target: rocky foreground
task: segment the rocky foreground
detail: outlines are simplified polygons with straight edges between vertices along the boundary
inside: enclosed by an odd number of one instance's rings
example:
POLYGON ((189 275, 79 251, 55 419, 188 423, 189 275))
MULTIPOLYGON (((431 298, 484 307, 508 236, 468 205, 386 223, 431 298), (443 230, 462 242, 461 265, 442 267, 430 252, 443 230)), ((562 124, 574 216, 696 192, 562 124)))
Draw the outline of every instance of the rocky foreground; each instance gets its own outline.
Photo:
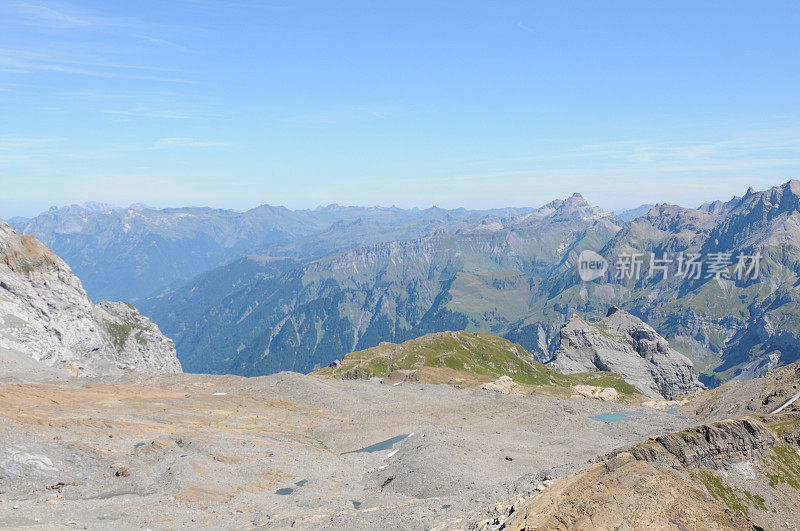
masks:
POLYGON ((596 324, 574 319, 564 325, 555 361, 544 366, 521 346, 488 334, 445 332, 356 352, 314 375, 283 373, 258 378, 181 374, 173 344, 148 320, 126 303, 92 303, 67 265, 37 240, 17 234, 0 221, 0 528, 247 528, 260 526, 307 529, 663 529, 798 529, 800 500, 800 364, 783 367, 761 378, 702 392, 691 364, 649 326, 616 307, 596 324))
POLYGON ((105 381, 81 379, 65 383, 4 383, 0 388, 0 527, 87 525, 91 528, 223 528, 269 525, 277 528, 384 529, 467 528, 484 508, 508 498, 534 492, 545 479, 562 477, 616 448, 689 425, 691 421, 678 414, 593 400, 565 399, 548 396, 510 396, 477 388, 457 389, 450 386, 409 382, 397 386, 376 381, 334 381, 289 372, 260 378, 188 375, 137 376, 105 381), (630 420, 606 423, 591 417, 631 412, 630 420))
MULTIPOLYGON (((680 403, 655 401, 636 406, 583 398, 503 394, 488 390, 409 381, 331 380, 289 372, 258 378, 196 375, 143 375, 49 383, 0 383, 0 527, 177 528, 227 528, 260 526, 307 529, 425 529, 642 528, 709 529, 800 528, 795 509, 800 505, 800 416, 795 403, 771 416, 772 402, 742 418, 706 422, 708 395, 680 403)), ((759 387, 777 402, 787 403, 798 384, 798 367, 793 375, 772 380, 759 387)))
POLYGON ((761 415, 715 422, 652 438, 642 443, 613 452, 598 462, 554 484, 552 488, 536 496, 523 497, 508 505, 499 504, 479 526, 485 529, 493 529, 500 523, 503 529, 552 529, 556 528, 605 529, 631 528, 636 529, 797 529, 800 524, 800 457, 798 450, 800 431, 800 412, 795 411, 774 416, 761 415))

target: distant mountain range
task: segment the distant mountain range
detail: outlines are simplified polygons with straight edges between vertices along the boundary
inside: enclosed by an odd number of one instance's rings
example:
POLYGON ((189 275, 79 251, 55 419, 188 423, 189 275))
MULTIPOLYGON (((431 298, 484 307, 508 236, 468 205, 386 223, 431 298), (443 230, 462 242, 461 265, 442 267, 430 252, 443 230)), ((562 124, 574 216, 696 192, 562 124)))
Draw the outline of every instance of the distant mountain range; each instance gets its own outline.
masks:
POLYGON ((619 210, 614 212, 615 216, 619 219, 624 222, 629 222, 635 219, 648 213, 655 205, 649 204, 644 204, 637 207, 630 209, 619 210))
POLYGON ((616 304, 652 325, 674 348, 688 356, 704 374, 701 378, 711 385, 733 378, 745 379, 764 374, 771 369, 800 359, 800 308, 797 288, 800 277, 800 181, 792 181, 759 193, 750 189, 743 197, 692 209, 658 204, 648 214, 629 223, 599 251, 611 264, 634 253, 643 253, 644 266, 652 266, 652 258, 672 257, 669 274, 643 275, 639 278, 616 279, 612 270, 597 282, 583 283, 570 271, 552 281, 561 288, 544 305, 541 311, 529 317, 530 326, 536 326, 554 312, 570 308, 585 316, 600 317, 609 304, 616 304), (707 267, 719 253, 728 254, 731 262, 726 275, 708 277, 708 268, 696 279, 694 273, 684 278, 675 275, 680 253, 687 257, 696 252, 707 267), (734 273, 739 255, 750 256, 760 255, 757 279, 752 275, 739 279, 734 273))
POLYGON ((695 209, 663 204, 612 214, 590 205, 579 194, 541 207, 479 211, 432 209, 420 210, 331 206, 298 211, 266 206, 243 212, 196 208, 164 209, 92 209, 74 206, 55 209, 15 225, 18 230, 36 235, 73 266, 92 297, 132 299, 152 295, 136 304, 174 340, 186 371, 259 375, 288 369, 308 372, 352 351, 372 347, 382 341, 401 342, 429 333, 450 330, 496 333, 522 345, 540 361, 551 360, 559 341, 561 327, 573 313, 592 321, 602 318, 609 306, 616 305, 648 323, 678 351, 693 360, 703 382, 712 386, 732 378, 750 378, 800 358, 800 312, 797 288, 800 277, 800 182, 792 181, 762 192, 750 190, 741 197, 706 204, 695 209), (735 278, 732 262, 719 277, 682 278, 676 275, 678 254, 699 254, 706 266, 714 253, 760 255, 759 278, 735 278), (582 282, 576 273, 577 257, 585 250, 595 251, 609 263, 608 270, 593 282, 582 282), (615 265, 639 252, 643 276, 617 279, 615 265), (646 275, 655 258, 669 258, 668 274, 646 275))
POLYGON ((248 254, 261 254, 305 259, 318 258, 363 244, 419 238, 442 230, 453 231, 491 217, 514 217, 533 212, 534 208, 515 208, 475 211, 463 209, 447 210, 436 208, 407 210, 394 207, 347 207, 334 204, 310 210, 293 210, 265 205, 243 212, 198 207, 155 209, 139 204, 124 208, 102 203, 88 203, 51 209, 33 218, 14 218, 7 221, 18 232, 33 235, 61 256, 82 280, 89 295, 94 299, 117 299, 132 300, 155 294, 169 287, 176 287, 195 276, 248 254))
POLYGON ((534 211, 508 218, 488 217, 454 231, 441 230, 422 238, 369 245, 310 261, 296 262, 291 266, 284 261, 245 258, 213 274, 230 289, 222 298, 217 284, 201 277, 173 292, 140 302, 140 307, 176 339, 186 370, 263 374, 286 369, 307 372, 353 350, 371 347, 382 341, 401 342, 430 332, 466 329, 498 333, 509 331, 530 312, 529 300, 535 299, 542 284, 560 267, 572 248, 579 244, 601 247, 620 229, 604 211, 590 206, 578 194, 566 200, 554 202, 534 211), (199 309, 198 320, 183 319, 193 308, 199 309))

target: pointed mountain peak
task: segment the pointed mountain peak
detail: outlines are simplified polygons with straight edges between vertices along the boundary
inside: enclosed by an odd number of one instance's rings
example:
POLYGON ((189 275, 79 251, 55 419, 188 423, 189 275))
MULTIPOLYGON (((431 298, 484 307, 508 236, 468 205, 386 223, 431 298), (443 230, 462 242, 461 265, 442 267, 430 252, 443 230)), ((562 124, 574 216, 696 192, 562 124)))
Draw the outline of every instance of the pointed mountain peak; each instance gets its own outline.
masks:
POLYGON ((581 194, 576 193, 563 201, 557 200, 546 205, 539 210, 547 217, 561 220, 568 219, 578 219, 587 220, 598 219, 606 214, 601 208, 592 206, 585 200, 581 194))
POLYGON ((569 202, 573 204, 587 204, 588 206, 588 202, 585 199, 580 193, 576 192, 566 200, 569 202))
POLYGON ((800 180, 795 180, 793 179, 786 182, 783 186, 784 192, 791 193, 795 195, 800 195, 800 180))

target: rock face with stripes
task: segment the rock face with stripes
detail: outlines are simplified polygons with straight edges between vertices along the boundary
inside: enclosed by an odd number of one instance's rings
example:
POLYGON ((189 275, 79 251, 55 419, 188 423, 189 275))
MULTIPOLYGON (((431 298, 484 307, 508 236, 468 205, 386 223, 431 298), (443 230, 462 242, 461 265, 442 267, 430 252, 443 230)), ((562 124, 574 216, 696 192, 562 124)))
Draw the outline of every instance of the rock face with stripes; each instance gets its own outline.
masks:
POLYGON ((651 327, 633 315, 616 307, 612 307, 605 318, 593 323, 574 316, 562 327, 560 345, 551 364, 564 373, 575 373, 598 370, 618 373, 643 393, 654 398, 669 398, 694 392, 705 388, 697 378, 691 361, 670 347, 669 343, 651 327))
POLYGON ((144 317, 130 304, 119 302, 105 302, 95 305, 87 296, 80 281, 63 260, 33 237, 16 233, 7 223, 0 221, 0 358, 3 362, 3 375, 21 378, 42 376, 42 374, 90 376, 114 373, 128 370, 147 373, 182 372, 172 341, 162 335, 157 326, 144 317))

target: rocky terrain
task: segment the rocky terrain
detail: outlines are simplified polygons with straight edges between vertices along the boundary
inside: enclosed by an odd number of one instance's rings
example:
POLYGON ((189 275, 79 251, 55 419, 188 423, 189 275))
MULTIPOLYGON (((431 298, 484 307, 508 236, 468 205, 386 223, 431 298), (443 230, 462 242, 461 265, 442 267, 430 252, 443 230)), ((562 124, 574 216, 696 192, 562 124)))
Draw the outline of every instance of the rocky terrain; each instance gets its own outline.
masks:
POLYGON ((680 395, 691 394, 705 387, 696 378, 693 365, 689 359, 670 347, 668 342, 651 327, 636 317, 614 306, 608 310, 606 317, 592 324, 575 315, 562 327, 560 344, 550 365, 567 374, 596 370, 609 371, 622 375, 641 392, 655 398, 671 399, 680 395))
POLYGON ((795 363, 779 368, 762 377, 744 381, 731 381, 715 389, 698 394, 691 402, 691 413, 701 418, 718 419, 755 413, 766 414, 774 412, 792 400, 796 400, 800 391, 800 363, 795 363))
MULTIPOLYGON (((800 504, 800 420, 797 363, 743 384, 736 382, 677 401, 643 400, 617 375, 599 371, 566 375, 536 361, 524 347, 493 335, 464 332, 435 333, 399 344, 386 343, 348 356, 313 376, 283 372, 259 378, 182 374, 142 374, 180 369, 169 342, 127 303, 92 304, 65 263, 39 242, 0 225, 3 231, 1 260, 3 371, 0 375, 0 528, 162 528, 433 529, 620 528, 767 528, 776 521, 788 530, 800 527, 795 508, 800 504), (740 418, 741 410, 762 412, 740 418)), ((670 350, 627 314, 615 309, 596 331, 617 341, 633 341, 625 355, 641 357, 636 345, 656 365, 670 350)))
POLYGON ((221 528, 262 526, 305 529, 382 528, 406 529, 467 528, 472 514, 505 499, 533 491, 547 477, 560 478, 616 448, 689 425, 690 421, 672 413, 602 401, 531 395, 515 396, 479 389, 413 382, 395 386, 372 380, 331 380, 287 372, 260 378, 199 375, 130 376, 62 383, 0 383, 0 527, 66 527, 77 524, 91 528, 221 528), (609 423, 592 417, 631 413, 630 420, 609 423))
POLYGON ((0 222, 0 358, 2 362, 2 375, 6 377, 16 375, 26 379, 37 374, 44 377, 60 374, 89 376, 131 370, 147 373, 180 372, 181 368, 172 341, 161 334, 158 327, 126 303, 103 302, 97 306, 89 300, 78 279, 58 256, 31 236, 17 234, 5 222, 0 222))
MULTIPOLYGON (((405 380, 403 386, 371 380, 337 380, 286 372, 259 378, 205 375, 129 375, 44 383, 0 382, 0 486, 0 526, 7 528, 117 527, 184 528, 259 527, 311 529, 393 528, 400 529, 662 528, 679 529, 800 529, 796 508, 800 503, 800 412, 794 403, 778 413, 708 420, 699 406, 730 391, 702 391, 691 401, 656 407, 536 394, 518 395, 405 380)), ((775 390, 791 384, 785 375, 756 386, 775 390)), ((741 398, 756 389, 754 382, 741 398)))
POLYGON ((573 529, 614 529, 622 527, 644 529, 799 529, 800 521, 796 508, 800 505, 800 449, 798 443, 800 412, 794 411, 774 416, 749 417, 715 422, 652 438, 645 442, 610 453, 596 463, 554 484, 539 495, 524 497, 480 514, 474 522, 474 528, 493 529, 499 523, 506 529, 568 528, 573 529))
POLYGON ((572 528, 577 529, 645 528, 672 529, 800 529, 796 508, 800 505, 800 408, 797 401, 800 365, 795 363, 762 377, 744 382, 730 382, 717 389, 699 392, 693 397, 674 406, 678 414, 690 416, 697 425, 656 436, 627 447, 623 446, 598 459, 592 464, 562 479, 549 483, 544 491, 517 497, 473 515, 471 528, 490 529, 572 528))

